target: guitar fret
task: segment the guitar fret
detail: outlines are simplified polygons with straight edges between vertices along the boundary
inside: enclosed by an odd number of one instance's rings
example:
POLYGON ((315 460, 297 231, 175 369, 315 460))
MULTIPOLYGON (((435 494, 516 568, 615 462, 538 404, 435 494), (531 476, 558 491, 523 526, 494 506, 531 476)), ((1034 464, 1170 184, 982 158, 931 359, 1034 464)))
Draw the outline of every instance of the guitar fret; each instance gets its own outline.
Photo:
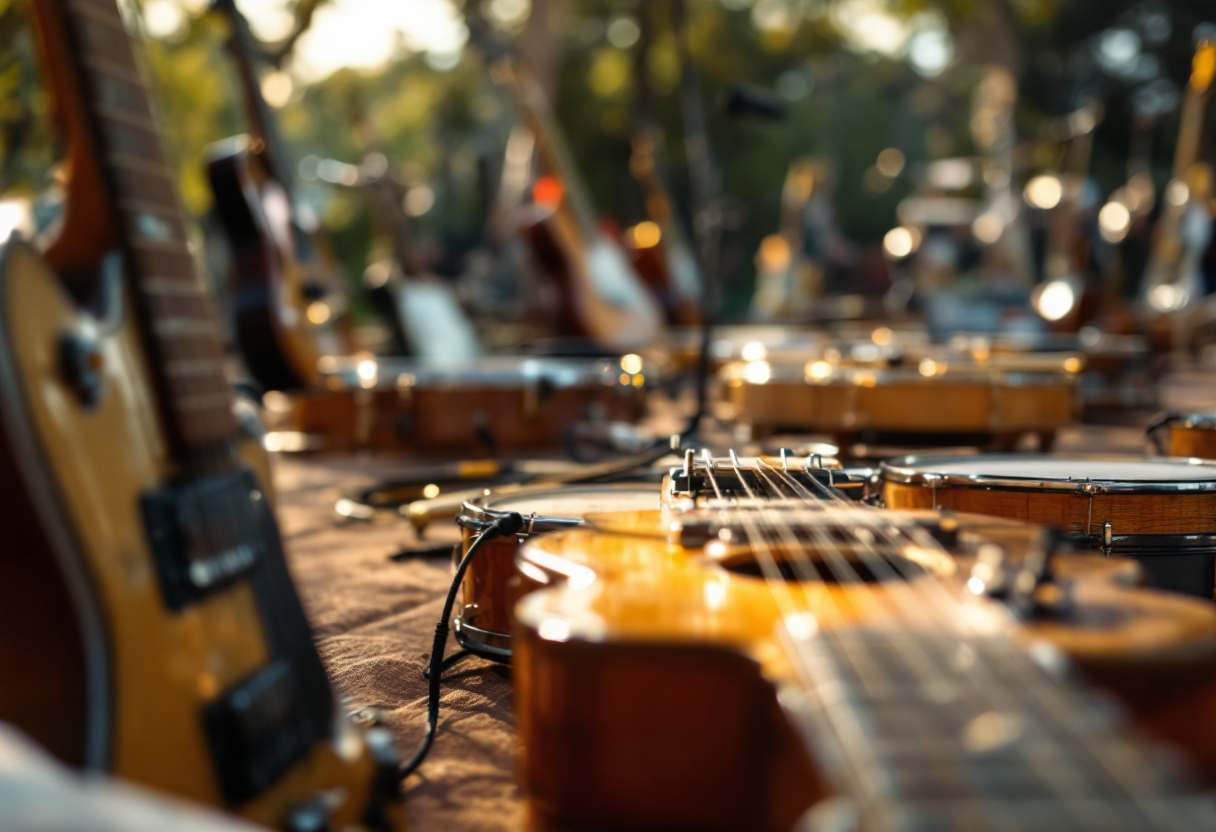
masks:
POLYGON ((206 298, 196 280, 183 278, 152 277, 139 280, 139 289, 146 294, 158 297, 193 297, 206 298))
POLYGON ((156 134, 159 138, 161 134, 157 124, 147 111, 143 113, 125 110, 111 106, 99 104, 93 108, 97 116, 103 119, 118 122, 156 134))
POLYGON ((161 137, 143 128, 119 122, 103 119, 99 119, 105 144, 110 151, 123 157, 142 160, 146 164, 154 164, 163 169, 166 163, 161 137))
POLYGON ((176 203, 178 198, 173 180, 169 177, 149 177, 130 168, 110 166, 118 197, 130 197, 158 203, 176 203))
POLYGON ((110 152, 106 157, 109 164, 142 173, 149 176, 154 176, 172 181, 172 174, 161 164, 115 152, 110 152))
POLYGON ((113 62, 131 72, 138 74, 139 68, 125 31, 119 32, 94 20, 77 18, 75 29, 78 41, 77 46, 82 58, 98 57, 113 62))
POLYGON ((147 249, 159 251, 164 251, 189 255, 190 253, 189 247, 183 242, 178 240, 168 239, 163 240, 144 236, 130 241, 130 245, 138 249, 147 249))
POLYGON ((95 5, 81 0, 67 0, 68 7, 74 12, 95 22, 109 27, 119 32, 125 36, 129 35, 120 14, 116 14, 108 5, 104 6, 95 5))
POLYGON ((141 90, 144 82, 139 71, 124 67, 98 55, 85 55, 81 61, 83 65, 101 76, 108 76, 125 82, 141 90))
POLYGON ((127 197, 120 200, 120 206, 124 212, 134 215, 147 214, 156 216, 176 222, 180 222, 181 216, 179 208, 176 204, 163 205, 145 200, 127 197))
POLYGON ((210 319, 200 319, 175 317, 158 319, 154 321, 154 330, 159 337, 168 338, 176 338, 217 337, 216 327, 210 319))
POLYGON ((217 376, 223 381, 223 361, 212 359, 200 358, 198 359, 185 359, 166 362, 164 369, 165 374, 173 378, 182 379, 192 379, 204 377, 217 376))
POLYGON ((208 410, 218 410, 222 408, 224 413, 228 413, 231 406, 231 397, 226 391, 222 393, 196 394, 172 397, 172 404, 175 410, 191 413, 197 413, 208 410))

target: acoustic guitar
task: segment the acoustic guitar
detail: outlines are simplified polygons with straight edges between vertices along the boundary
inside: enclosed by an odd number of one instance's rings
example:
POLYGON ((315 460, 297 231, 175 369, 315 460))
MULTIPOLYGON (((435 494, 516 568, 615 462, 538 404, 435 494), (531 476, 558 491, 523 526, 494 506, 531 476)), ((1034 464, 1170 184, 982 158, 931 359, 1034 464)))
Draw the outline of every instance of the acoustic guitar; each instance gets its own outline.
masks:
POLYGON ((44 253, 17 239, 0 250, 0 481, 6 542, 0 568, 0 720, 11 722, 66 762, 237 812, 255 822, 282 829, 400 829, 392 744, 382 728, 361 735, 338 710, 287 568, 276 524, 263 490, 235 454, 237 429, 215 320, 195 268, 159 131, 122 15, 114 0, 38 0, 31 4, 45 73, 66 147, 66 201, 61 233, 44 253), (102 299, 86 307, 76 297, 102 299))
MULTIPOLYGON (((675 492, 708 495, 700 509, 588 517, 594 528, 538 536, 521 553, 520 572, 538 587, 516 605, 514 696, 523 749, 521 770, 532 819, 543 829, 852 830, 1185 830, 1216 826, 1216 802, 1195 788, 1061 671, 1069 655, 1081 666, 1158 682, 1180 667, 1202 668, 1211 660, 1216 614, 1208 604, 1130 587, 1120 567, 1098 557, 1069 565, 1070 585, 1040 583, 1045 551, 1033 528, 987 518, 871 510, 833 496, 828 479, 771 461, 690 459, 670 474, 675 492)), ((1192 727, 1207 718, 1191 711, 1192 727)))
POLYGON ((237 345, 252 376, 266 390, 304 389, 318 379, 317 360, 322 354, 351 354, 352 350, 342 280, 326 241, 313 220, 309 231, 298 216, 290 184, 293 173, 277 132, 275 118, 262 95, 256 70, 258 50, 246 21, 232 0, 215 0, 231 27, 230 50, 245 100, 252 134, 233 137, 210 148, 207 172, 221 226, 235 257, 230 289, 237 345))

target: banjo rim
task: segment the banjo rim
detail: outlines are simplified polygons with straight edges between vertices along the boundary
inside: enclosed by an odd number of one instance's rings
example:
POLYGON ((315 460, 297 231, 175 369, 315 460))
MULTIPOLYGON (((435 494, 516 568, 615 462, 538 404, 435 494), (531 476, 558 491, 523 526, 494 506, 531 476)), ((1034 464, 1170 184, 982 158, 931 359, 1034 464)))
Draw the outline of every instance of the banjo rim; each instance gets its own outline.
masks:
POLYGON ((1058 491, 1088 495, 1108 493, 1141 494, 1216 492, 1216 463, 1200 459, 1155 456, 1082 454, 1052 455, 988 454, 975 456, 914 455, 882 462, 879 467, 879 475, 884 482, 933 488, 941 487, 1036 491, 1058 491), (1032 466, 1036 462, 1094 462, 1121 463, 1133 466, 1139 463, 1176 466, 1180 477, 1171 480, 1155 479, 1135 479, 1134 474, 1124 479, 1109 477, 1075 477, 1063 478, 1038 475, 1016 476, 1008 474, 956 473, 940 470, 954 462, 965 460, 973 464, 986 459, 1020 462, 1032 466), (1189 469, 1201 469, 1207 472, 1207 477, 1187 476, 1189 469))

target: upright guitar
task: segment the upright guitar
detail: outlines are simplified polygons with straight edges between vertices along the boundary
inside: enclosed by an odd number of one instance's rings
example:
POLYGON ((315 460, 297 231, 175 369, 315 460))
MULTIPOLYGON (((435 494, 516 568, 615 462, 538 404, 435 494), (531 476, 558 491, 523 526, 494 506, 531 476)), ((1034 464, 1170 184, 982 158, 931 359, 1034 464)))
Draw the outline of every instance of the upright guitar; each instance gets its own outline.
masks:
POLYGON ((248 369, 263 388, 276 390, 304 388, 318 377, 317 360, 324 353, 351 353, 345 312, 347 305, 339 274, 325 240, 312 223, 303 223, 296 211, 291 188, 292 173, 276 129, 274 117, 262 95, 255 70, 258 50, 247 23, 232 0, 216 0, 215 4, 231 25, 230 49, 247 106, 251 135, 236 136, 212 147, 207 171, 219 219, 234 254, 231 296, 237 342, 248 369))
POLYGON ((703 279, 694 253, 678 216, 657 152, 661 143, 661 132, 654 119, 655 103, 650 80, 649 60, 653 23, 653 10, 640 16, 641 37, 634 51, 635 109, 631 131, 631 149, 630 170, 641 189, 647 221, 627 230, 625 239, 638 273, 656 295, 672 325, 694 326, 700 324, 703 299, 703 279))
POLYGON ((44 253, 19 240, 0 249, 0 481, 6 542, 0 563, 0 717, 13 723, 66 762, 239 812, 251 820, 281 829, 399 829, 393 760, 381 728, 371 746, 341 717, 284 560, 279 534, 263 490, 235 454, 237 431, 216 324, 197 275, 153 112, 122 16, 115 0, 38 0, 30 4, 66 150, 67 197, 61 233, 44 253), (85 309, 74 298, 103 298, 85 309))
POLYGON ((526 231, 540 268, 556 286, 557 308, 554 315, 559 335, 591 338, 607 349, 635 349, 654 343, 663 329, 663 311, 634 270, 619 243, 599 228, 595 208, 552 116, 543 90, 486 32, 483 24, 470 20, 471 34, 481 43, 491 61, 492 79, 509 89, 521 119, 533 134, 546 179, 546 193, 537 193, 536 217, 526 231))

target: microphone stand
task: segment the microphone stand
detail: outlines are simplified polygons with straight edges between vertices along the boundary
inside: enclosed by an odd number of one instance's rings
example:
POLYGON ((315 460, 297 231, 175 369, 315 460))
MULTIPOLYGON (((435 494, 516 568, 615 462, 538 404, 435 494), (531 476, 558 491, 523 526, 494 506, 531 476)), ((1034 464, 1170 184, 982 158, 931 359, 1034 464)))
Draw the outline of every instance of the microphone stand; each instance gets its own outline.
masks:
POLYGON ((696 242, 696 253, 702 275, 703 287, 701 307, 702 321, 696 379, 696 410, 679 437, 683 443, 695 434, 704 418, 707 404, 709 364, 714 319, 718 311, 720 288, 719 268, 722 218, 718 197, 719 182, 715 171, 707 132, 700 77, 691 56, 687 10, 684 0, 672 0, 672 16, 681 71, 680 92, 686 151, 690 178, 694 238, 696 242))

